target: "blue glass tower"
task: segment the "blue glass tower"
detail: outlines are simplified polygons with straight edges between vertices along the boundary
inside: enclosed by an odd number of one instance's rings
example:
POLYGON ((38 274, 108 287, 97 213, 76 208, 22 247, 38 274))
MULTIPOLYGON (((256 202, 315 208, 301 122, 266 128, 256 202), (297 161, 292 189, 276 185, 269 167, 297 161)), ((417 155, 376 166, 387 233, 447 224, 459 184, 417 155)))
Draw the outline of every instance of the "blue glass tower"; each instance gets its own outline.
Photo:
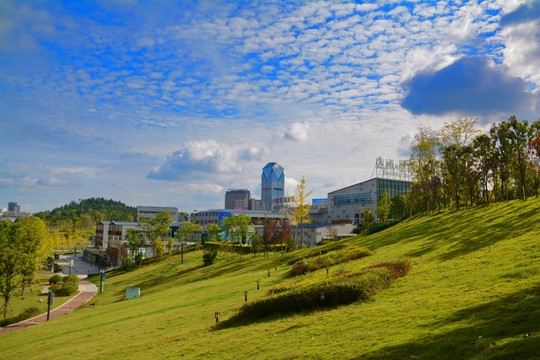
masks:
POLYGON ((261 205, 264 210, 273 210, 274 207, 273 200, 284 197, 284 188, 285 178, 284 169, 279 164, 274 162, 270 162, 264 167, 262 172, 261 187, 261 205))

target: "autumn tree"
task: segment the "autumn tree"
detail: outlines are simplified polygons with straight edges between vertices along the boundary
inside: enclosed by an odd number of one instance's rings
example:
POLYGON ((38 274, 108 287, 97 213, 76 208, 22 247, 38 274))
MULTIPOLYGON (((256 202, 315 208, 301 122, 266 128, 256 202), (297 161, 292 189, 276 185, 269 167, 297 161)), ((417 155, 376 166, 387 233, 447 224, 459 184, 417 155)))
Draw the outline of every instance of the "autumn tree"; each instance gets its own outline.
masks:
POLYGON ((311 222, 309 216, 309 211, 311 207, 309 203, 307 202, 307 198, 311 195, 312 191, 306 192, 306 182, 304 176, 301 181, 297 186, 296 196, 292 198, 295 206, 290 210, 290 214, 292 218, 292 224, 300 227, 300 244, 302 247, 305 245, 304 238, 304 224, 308 224, 311 222))

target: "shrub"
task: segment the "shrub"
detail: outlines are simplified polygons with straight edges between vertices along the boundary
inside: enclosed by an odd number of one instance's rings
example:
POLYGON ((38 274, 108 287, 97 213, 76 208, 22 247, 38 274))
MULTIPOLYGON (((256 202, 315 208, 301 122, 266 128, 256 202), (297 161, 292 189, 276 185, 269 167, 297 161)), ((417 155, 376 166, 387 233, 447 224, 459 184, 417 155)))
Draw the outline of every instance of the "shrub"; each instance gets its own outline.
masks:
POLYGON ((397 224, 401 221, 398 220, 394 220, 386 223, 376 223, 371 225, 367 233, 369 235, 379 232, 397 224))
POLYGON ((68 296, 73 294, 77 292, 78 290, 79 289, 75 286, 69 283, 65 284, 60 288, 60 289, 55 292, 56 295, 61 296, 68 296))
POLYGON ((56 294, 59 289, 60 291, 61 287, 60 285, 53 284, 55 285, 50 285, 48 289, 50 291, 51 291, 56 294))
POLYGON ((372 251, 364 247, 343 248, 343 246, 340 246, 333 249, 329 249, 312 252, 302 259, 296 262, 296 265, 290 270, 296 275, 306 274, 309 271, 314 271, 329 266, 338 264, 368 256, 373 254, 372 251))
POLYGON ((51 283, 55 284, 63 281, 63 279, 60 275, 56 274, 55 274, 49 278, 49 283, 51 283))
POLYGON ((233 321, 239 319, 255 319, 264 317, 276 312, 296 312, 312 308, 349 304, 355 301, 368 299, 376 293, 390 285, 398 272, 401 277, 410 269, 410 264, 407 259, 394 263, 377 264, 366 268, 356 273, 336 273, 330 276, 316 278, 310 277, 295 282, 277 286, 272 289, 267 297, 243 305, 231 319, 233 321), (320 293, 324 291, 324 301, 321 297, 320 293), (401 270, 396 273, 395 269, 401 270))
POLYGON ((54 266, 54 272, 62 272, 62 270, 61 266, 57 263, 55 261, 54 266))
POLYGON ((292 258, 294 259, 290 259, 287 263, 288 265, 292 265, 296 263, 301 260, 303 259, 301 258, 292 258))
POLYGON ((76 275, 72 274, 63 277, 63 281, 64 283, 68 283, 72 284, 76 286, 78 286, 80 281, 78 277, 76 275))
POLYGON ((26 309, 21 313, 15 316, 7 318, 0 320, 0 327, 4 327, 33 317, 39 314, 40 313, 39 309, 35 308, 36 307, 32 307, 26 309))
POLYGON ((206 250, 203 255, 203 260, 204 266, 208 266, 213 264, 217 255, 218 252, 217 249, 209 249, 211 250, 206 250))

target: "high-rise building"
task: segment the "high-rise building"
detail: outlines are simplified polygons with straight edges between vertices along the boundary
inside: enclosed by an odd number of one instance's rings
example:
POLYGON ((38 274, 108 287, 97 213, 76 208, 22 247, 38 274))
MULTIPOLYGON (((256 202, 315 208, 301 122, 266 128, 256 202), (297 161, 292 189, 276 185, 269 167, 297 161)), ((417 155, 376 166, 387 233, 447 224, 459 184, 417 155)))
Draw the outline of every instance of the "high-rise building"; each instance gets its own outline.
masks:
POLYGON ((8 202, 8 211, 12 212, 16 215, 18 215, 20 212, 20 206, 18 202, 8 202))
POLYGON ((246 189, 229 189, 225 194, 225 209, 242 209, 246 210, 249 209, 251 196, 250 195, 250 191, 246 189))
POLYGON ((284 198, 284 190, 285 178, 284 169, 278 163, 270 162, 263 168, 261 182, 261 205, 264 210, 274 210, 274 200, 280 198, 284 198))

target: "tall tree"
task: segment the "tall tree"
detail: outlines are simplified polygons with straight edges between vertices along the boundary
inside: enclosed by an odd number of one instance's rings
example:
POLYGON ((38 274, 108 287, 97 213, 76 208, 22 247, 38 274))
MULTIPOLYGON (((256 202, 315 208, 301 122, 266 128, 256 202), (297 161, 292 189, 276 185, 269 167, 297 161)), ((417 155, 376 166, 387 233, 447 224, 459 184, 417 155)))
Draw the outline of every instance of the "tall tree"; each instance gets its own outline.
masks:
POLYGON ((162 257, 164 253, 165 249, 165 244, 162 239, 162 237, 169 237, 167 236, 172 220, 172 214, 166 211, 166 212, 157 213, 155 217, 150 219, 142 219, 144 232, 150 241, 154 249, 154 255, 157 257, 162 257))
MULTIPOLYGON (((142 259, 141 248, 145 245, 145 241, 143 233, 139 229, 129 228, 126 233, 127 247, 129 251, 129 255, 133 258, 134 262, 138 265, 142 264, 142 259)), ((124 261, 122 258, 122 262, 126 261, 127 262, 132 260, 126 257, 124 261)))
POLYGON ((307 200, 313 191, 306 192, 306 182, 304 176, 301 181, 297 186, 297 193, 295 197, 293 197, 293 201, 295 205, 290 211, 290 215, 292 216, 292 224, 300 227, 300 243, 302 247, 305 245, 304 240, 304 224, 308 224, 311 222, 309 216, 309 211, 311 207, 307 200))
POLYGON ((22 251, 18 248, 13 240, 14 230, 11 223, 7 221, 2 221, 0 224, 0 294, 3 300, 3 304, 0 310, 3 309, 4 318, 6 318, 10 300, 18 286, 22 264, 21 259, 23 255, 22 251))
POLYGON ((48 243, 49 232, 44 221, 36 217, 32 216, 23 219, 13 225, 15 229, 15 234, 13 241, 15 242, 22 253, 21 258, 21 278, 22 294, 24 296, 25 288, 32 285, 36 272, 40 267, 41 262, 49 251, 47 247, 48 243))
MULTIPOLYGON (((183 221, 179 229, 180 236, 181 256, 181 261, 183 264, 183 255, 184 241, 190 240, 192 235, 197 232, 202 232, 202 226, 194 222, 188 221, 183 221)), ((172 245, 170 251, 172 252, 172 245)))
POLYGON ((372 214, 371 209, 372 208, 368 207, 364 210, 363 215, 363 221, 364 233, 366 233, 367 234, 370 228, 374 221, 375 217, 373 213, 372 214))
POLYGON ((211 238, 212 241, 216 241, 218 238, 218 237, 222 231, 222 229, 219 225, 211 223, 207 225, 206 224, 206 229, 209 234, 210 234, 211 238))
POLYGON ((439 143, 437 133, 428 127, 420 127, 418 132, 415 136, 414 140, 410 147, 411 153, 409 164, 409 168, 416 184, 412 189, 415 193, 411 200, 416 200, 418 211, 429 211, 434 209, 430 188, 430 180, 432 176, 437 174, 439 169, 439 163, 436 156, 439 143))
POLYGON ((391 201, 389 196, 387 192, 383 192, 383 193, 380 199, 378 200, 377 205, 377 216, 380 221, 384 223, 386 222, 389 217, 391 208, 391 201))

